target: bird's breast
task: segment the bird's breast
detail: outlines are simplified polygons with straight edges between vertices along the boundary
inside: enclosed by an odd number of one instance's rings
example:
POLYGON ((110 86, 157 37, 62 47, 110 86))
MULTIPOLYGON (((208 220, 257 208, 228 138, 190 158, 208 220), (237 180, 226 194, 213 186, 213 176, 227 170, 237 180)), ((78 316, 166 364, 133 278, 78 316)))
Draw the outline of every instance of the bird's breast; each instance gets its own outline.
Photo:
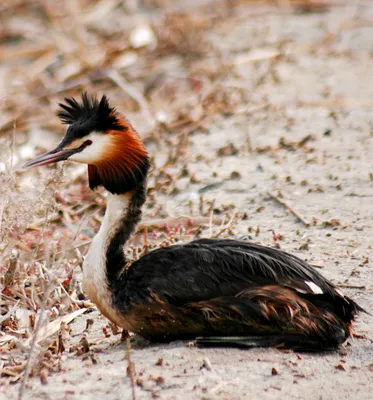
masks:
POLYGON ((93 281, 89 278, 84 278, 83 283, 83 288, 85 293, 96 306, 101 313, 112 322, 117 325, 123 328, 128 330, 128 325, 123 315, 113 306, 112 301, 112 295, 110 291, 105 287, 100 287, 93 281))
POLYGON ((96 306, 101 313, 112 322, 121 327, 128 330, 126 319, 123 314, 119 312, 117 308, 113 306, 112 298, 112 294, 109 288, 106 276, 105 265, 105 261, 100 241, 94 239, 83 263, 83 288, 85 293, 96 306))

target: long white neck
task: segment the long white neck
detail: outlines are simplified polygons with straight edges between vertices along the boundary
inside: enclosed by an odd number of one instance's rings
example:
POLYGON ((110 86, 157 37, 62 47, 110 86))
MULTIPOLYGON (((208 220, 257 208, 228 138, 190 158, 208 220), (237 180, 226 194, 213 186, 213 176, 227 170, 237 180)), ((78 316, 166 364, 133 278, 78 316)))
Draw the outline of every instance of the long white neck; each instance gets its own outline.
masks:
MULTIPOLYGON (((97 234, 94 239, 94 241, 101 242, 105 249, 109 245, 110 239, 114 234, 120 224, 122 223, 128 212, 132 198, 132 194, 127 193, 120 195, 115 195, 108 192, 107 202, 107 206, 102 224, 97 234)), ((92 241, 91 248, 93 244, 92 241)))
POLYGON ((120 276, 124 270, 127 263, 124 253, 124 247, 132 233, 134 233, 137 224, 141 219, 141 210, 146 198, 146 192, 145 185, 140 185, 135 190, 120 195, 108 194, 107 207, 103 221, 99 231, 92 242, 83 264, 83 287, 86 293, 104 315, 118 325, 125 326, 120 313, 113 306, 112 300, 118 286, 123 289, 122 285, 123 275, 120 276))
MULTIPOLYGON (((130 194, 116 195, 109 193, 107 201, 107 207, 103 221, 98 233, 93 239, 83 264, 83 271, 85 283, 84 286, 87 287, 87 281, 89 285, 94 284, 97 288, 101 288, 106 291, 108 287, 107 264, 107 255, 110 244, 120 226, 125 218, 130 206, 132 196, 130 194)), ((123 248, 119 250, 123 253, 123 248)), ((118 265, 118 269, 123 267, 118 265)))

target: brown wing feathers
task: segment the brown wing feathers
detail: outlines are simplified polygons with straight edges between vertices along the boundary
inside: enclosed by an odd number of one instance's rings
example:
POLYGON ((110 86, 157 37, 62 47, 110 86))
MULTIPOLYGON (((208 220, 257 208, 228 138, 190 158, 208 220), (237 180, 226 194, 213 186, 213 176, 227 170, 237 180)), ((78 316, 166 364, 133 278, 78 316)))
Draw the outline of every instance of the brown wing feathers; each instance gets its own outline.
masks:
POLYGON ((136 327, 141 329, 142 335, 152 338, 167 340, 174 338, 192 338, 196 335, 230 336, 245 335, 292 335, 312 338, 312 346, 318 348, 333 347, 344 341, 349 334, 354 316, 361 309, 353 301, 340 295, 333 285, 304 262, 295 257, 279 251, 247 242, 224 240, 203 239, 184 245, 176 245, 151 252, 133 264, 126 272, 124 279, 127 283, 126 289, 114 295, 115 304, 127 306, 121 309, 125 312, 132 310, 127 304, 133 304, 133 310, 138 309, 136 327), (151 312, 146 309, 152 292, 157 294, 158 302, 152 300, 151 312), (129 282, 136 282, 137 292, 129 286, 129 282), (312 282, 318 290, 305 282, 312 282), (148 298, 142 296, 146 292, 150 293, 148 298), (125 291, 126 298, 121 297, 125 291))

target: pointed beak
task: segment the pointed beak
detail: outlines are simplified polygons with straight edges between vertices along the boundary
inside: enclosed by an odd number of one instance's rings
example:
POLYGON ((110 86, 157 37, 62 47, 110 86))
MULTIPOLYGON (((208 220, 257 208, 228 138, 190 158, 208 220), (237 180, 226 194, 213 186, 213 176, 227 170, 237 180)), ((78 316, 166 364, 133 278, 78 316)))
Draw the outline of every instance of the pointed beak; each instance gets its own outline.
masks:
POLYGON ((54 163, 61 161, 66 160, 71 156, 76 153, 81 152, 86 147, 86 143, 77 148, 73 149, 62 149, 62 142, 58 147, 35 158, 25 163, 22 168, 32 168, 46 165, 54 163))

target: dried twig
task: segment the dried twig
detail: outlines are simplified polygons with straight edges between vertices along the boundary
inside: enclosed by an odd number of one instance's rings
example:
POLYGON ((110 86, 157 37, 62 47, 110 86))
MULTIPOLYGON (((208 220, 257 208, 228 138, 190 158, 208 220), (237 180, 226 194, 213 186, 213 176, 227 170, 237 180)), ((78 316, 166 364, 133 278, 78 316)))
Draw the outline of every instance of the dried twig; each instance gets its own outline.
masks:
POLYGON ((322 269, 325 267, 323 265, 315 264, 310 264, 313 268, 322 269))
POLYGON ((25 392, 26 386, 27 381, 31 371, 32 364, 32 360, 37 342, 37 337, 40 330, 44 323, 45 315, 45 304, 49 294, 49 291, 46 291, 43 301, 43 306, 40 310, 39 317, 35 328, 35 332, 33 336, 31 341, 26 363, 25 366, 23 377, 18 395, 18 400, 22 400, 25 392))
POLYGON ((133 99, 138 103, 144 116, 147 120, 149 124, 151 129, 155 127, 156 121, 152 115, 148 103, 140 91, 136 88, 128 83, 116 70, 110 70, 106 72, 107 77, 113 81, 116 84, 124 91, 133 99))
POLYGON ((270 107, 271 105, 271 103, 267 103, 263 104, 250 107, 242 107, 238 108, 235 110, 235 114, 239 113, 246 114, 250 114, 254 113, 258 111, 264 110, 270 107))
POLYGON ((342 288, 357 289, 361 289, 365 290, 366 288, 366 286, 362 285, 354 285, 346 284, 340 283, 342 284, 337 284, 337 286, 342 288))
POLYGON ((284 200, 272 193, 268 192, 267 191, 267 195, 283 206, 287 209, 295 216, 307 227, 308 227, 311 225, 309 221, 304 217, 296 210, 285 200, 284 200))
POLYGON ((2 240, 2 227, 3 215, 5 207, 6 202, 5 199, 1 202, 0 207, 0 240, 2 240))
POLYGON ((72 312, 71 313, 58 318, 46 324, 44 329, 35 329, 34 335, 30 338, 25 341, 25 346, 32 344, 35 340, 37 344, 38 343, 50 336, 59 331, 62 323, 68 324, 78 316, 86 312, 87 311, 86 307, 72 312))
POLYGON ((137 232, 143 232, 145 228, 148 229, 155 228, 159 229, 166 226, 170 227, 174 227, 178 225, 194 226, 215 224, 214 225, 222 224, 223 220, 221 217, 214 216, 210 217, 199 217, 182 216, 178 217, 170 217, 166 218, 149 220, 145 223, 141 223, 138 227, 137 232))
MULTIPOLYGON (((20 300, 17 300, 16 304, 10 308, 8 312, 4 315, 1 315, 0 318, 0 324, 4 321, 6 321, 13 313, 17 308, 19 306, 20 300)), ((0 336, 0 343, 3 339, 5 338, 0 336)), ((8 336, 7 334, 6 336, 8 336)))
POLYGON ((234 224, 239 218, 239 215, 235 213, 233 215, 227 224, 221 227, 217 233, 211 236, 213 238, 218 238, 222 234, 231 228, 234 224))
MULTIPOLYGON (((28 354, 27 360, 23 377, 20 387, 18 395, 18 400, 22 400, 26 388, 26 384, 30 374, 32 365, 32 360, 34 352, 38 339, 39 333, 44 323, 45 315, 45 310, 48 299, 51 293, 55 287, 55 283, 50 283, 45 291, 39 308, 40 312, 38 320, 35 329, 34 334, 31 339, 30 344, 30 348, 28 354)), ((46 228, 48 224, 48 218, 52 209, 52 205, 45 211, 45 223, 42 229, 42 234, 46 228)), ((39 239, 37 242, 36 247, 34 251, 34 260, 40 246, 43 235, 40 235, 39 239)))
MULTIPOLYGON (((40 229, 40 225, 43 225, 45 222, 45 217, 37 219, 31 223, 28 227, 29 230, 38 230, 40 229)), ((62 215, 58 213, 56 213, 48 217, 48 223, 60 221, 62 217, 62 215)), ((44 230, 44 225, 43 228, 44 230)))
POLYGON ((131 347, 130 338, 129 334, 126 338, 126 349, 127 369, 127 374, 130 380, 131 384, 132 396, 132 400, 136 400, 135 383, 134 376, 135 372, 133 368, 133 364, 131 360, 131 347))
POLYGON ((7 288, 13 285, 18 259, 19 257, 19 252, 17 249, 13 249, 11 254, 9 258, 9 265, 8 269, 5 274, 4 279, 4 287, 7 288))

